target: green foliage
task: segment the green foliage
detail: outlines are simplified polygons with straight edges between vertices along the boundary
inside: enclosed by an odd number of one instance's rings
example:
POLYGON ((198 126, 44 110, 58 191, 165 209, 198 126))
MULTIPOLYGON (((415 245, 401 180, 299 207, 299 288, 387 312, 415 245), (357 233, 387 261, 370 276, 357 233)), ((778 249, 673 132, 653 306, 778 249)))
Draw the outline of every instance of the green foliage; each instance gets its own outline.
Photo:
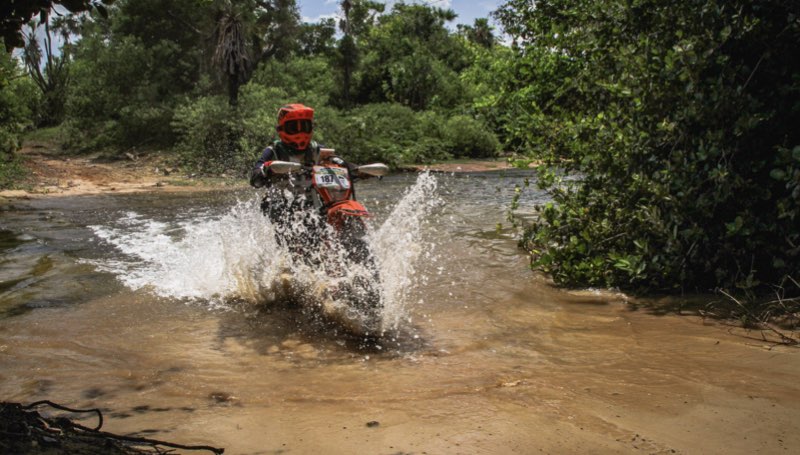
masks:
POLYGON ((72 69, 74 75, 73 82, 70 86, 67 107, 68 112, 67 127, 70 137, 66 147, 74 149, 93 149, 113 146, 125 148, 142 145, 169 144, 174 136, 169 127, 172 111, 171 103, 163 97, 161 88, 167 88, 155 82, 160 59, 171 52, 161 52, 169 45, 147 48, 138 39, 131 37, 121 39, 112 46, 105 44, 100 37, 90 42, 91 38, 83 38, 81 48, 72 69))
POLYGON ((202 79, 203 49, 197 46, 197 29, 203 28, 203 10, 192 0, 173 1, 166 10, 161 2, 149 1, 123 2, 112 10, 108 21, 101 18, 85 18, 81 29, 82 37, 75 47, 74 61, 71 66, 72 82, 69 87, 67 102, 67 130, 71 133, 66 147, 78 150, 114 147, 124 150, 133 147, 169 146, 176 137, 170 126, 173 110, 181 96, 195 90, 202 79), (173 15, 179 15, 186 25, 175 28, 173 15))
POLYGON ((37 97, 38 93, 32 81, 26 77, 13 58, 0 45, 0 189, 13 187, 25 174, 20 158, 15 153, 20 145, 20 137, 24 130, 33 124, 34 113, 32 108, 37 104, 37 97))
MULTIPOLYGON (((242 87, 240 102, 236 109, 230 107, 222 96, 211 96, 196 98, 189 98, 176 109, 172 127, 178 135, 178 142, 176 148, 184 165, 201 173, 212 174, 226 172, 244 176, 265 147, 277 138, 274 127, 278 110, 282 105, 292 102, 297 102, 298 98, 287 95, 286 91, 278 87, 266 87, 259 84, 250 83, 242 87)), ((315 140, 320 141, 324 136, 324 132, 316 131, 315 140)), ((320 117, 321 111, 317 109, 318 124, 322 121, 320 117)))
POLYGON ((797 228, 800 202, 800 129, 800 61, 794 57, 800 37, 800 23, 785 2, 705 1, 676 3, 658 0, 540 1, 531 9, 528 1, 516 0, 505 3, 497 15, 519 45, 511 79, 505 80, 502 101, 518 120, 506 123, 510 137, 556 167, 543 168, 539 183, 550 190, 555 203, 541 208, 540 217, 526 233, 525 243, 535 257, 534 265, 552 274, 558 283, 652 289, 735 287, 754 290, 762 283, 775 283, 800 269, 800 232, 797 228))
POLYGON ((74 13, 93 9, 102 15, 107 15, 105 4, 111 4, 114 0, 26 0, 22 1, 13 1, 3 8, 3 14, 0 18, 0 35, 6 48, 22 47, 24 43, 21 28, 37 15, 42 14, 46 15, 55 5, 59 5, 74 13))
MULTIPOLYGON (((328 104, 329 95, 334 91, 334 86, 330 66, 324 57, 299 57, 286 61, 272 60, 261 65, 252 78, 252 84, 279 89, 297 99, 301 99, 312 106, 319 106, 328 104)), ((277 107, 274 112, 277 113, 277 107)))
POLYGON ((32 81, 24 74, 10 54, 0 47, 0 153, 11 154, 17 150, 21 133, 33 125, 35 107, 38 103, 38 92, 32 81))
POLYGON ((460 95, 464 92, 457 72, 467 67, 466 54, 462 41, 449 33, 443 24, 454 18, 454 12, 421 5, 397 3, 391 13, 379 17, 378 23, 362 41, 362 54, 360 70, 354 75, 357 82, 357 100, 361 103, 394 101, 418 110, 436 107, 453 108, 463 101, 460 95))
POLYGON ((509 126, 517 122, 523 107, 518 105, 513 97, 515 93, 525 89, 524 87, 516 87, 513 92, 509 90, 515 84, 514 70, 516 63, 516 57, 510 48, 503 46, 495 46, 490 49, 473 43, 466 43, 465 47, 469 53, 469 60, 473 63, 461 72, 460 76, 465 92, 462 96, 470 102, 467 106, 468 110, 477 118, 481 120, 503 145, 503 149, 518 151, 522 149, 518 136, 511 134, 509 126))
POLYGON ((298 40, 299 48, 297 53, 301 56, 309 57, 320 56, 329 56, 333 54, 335 46, 335 40, 336 26, 334 18, 329 18, 323 20, 316 24, 309 24, 307 23, 300 25, 298 40))
POLYGON ((239 167, 242 159, 238 142, 241 132, 240 127, 235 110, 228 105, 226 97, 218 96, 209 96, 194 99, 176 109, 172 126, 179 136, 179 141, 176 147, 182 160, 182 165, 206 174, 220 173, 239 167))
POLYGON ((493 32, 494 28, 489 25, 488 18, 476 18, 472 26, 464 25, 460 24, 457 26, 459 34, 463 36, 470 42, 482 47, 489 49, 493 48, 497 43, 497 38, 495 37, 493 32))
POLYGON ((22 178, 26 175, 26 171, 22 164, 21 158, 15 155, 11 155, 4 152, 0 152, 0 189, 7 189, 14 188, 22 178))
POLYGON ((472 117, 464 115, 456 115, 448 119, 443 130, 443 137, 449 152, 456 157, 482 158, 495 156, 499 149, 499 142, 494 134, 489 131, 484 123, 472 117))
POLYGON ((351 110, 347 113, 330 113, 327 123, 321 126, 325 138, 331 138, 329 145, 335 147, 340 155, 353 162, 362 163, 373 161, 382 161, 394 166, 404 163, 417 162, 426 162, 451 158, 450 154, 446 152, 444 142, 431 132, 432 127, 438 134, 438 125, 444 124, 444 118, 433 112, 418 113, 403 105, 386 103, 365 105, 351 110))

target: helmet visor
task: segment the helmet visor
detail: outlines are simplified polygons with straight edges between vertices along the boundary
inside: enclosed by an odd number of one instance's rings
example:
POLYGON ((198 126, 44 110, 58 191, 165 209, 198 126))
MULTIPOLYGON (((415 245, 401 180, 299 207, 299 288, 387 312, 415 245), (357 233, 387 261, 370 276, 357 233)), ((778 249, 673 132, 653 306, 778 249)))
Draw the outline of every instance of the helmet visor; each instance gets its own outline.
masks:
POLYGON ((303 119, 299 120, 287 120, 283 125, 283 131, 288 134, 292 135, 300 133, 311 133, 313 128, 312 125, 312 121, 307 119, 303 119))

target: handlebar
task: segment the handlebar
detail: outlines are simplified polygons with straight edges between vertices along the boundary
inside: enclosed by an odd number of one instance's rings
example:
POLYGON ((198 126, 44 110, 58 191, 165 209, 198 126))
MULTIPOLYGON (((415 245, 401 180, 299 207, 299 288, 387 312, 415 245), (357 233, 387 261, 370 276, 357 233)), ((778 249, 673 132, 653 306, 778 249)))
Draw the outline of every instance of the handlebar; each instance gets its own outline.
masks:
POLYGON ((302 169, 303 167, 300 163, 281 161, 271 161, 268 166, 268 169, 277 174, 287 174, 292 172, 296 172, 302 169))
MULTIPOLYGON (((308 171, 310 167, 301 165, 300 163, 281 161, 271 161, 268 166, 268 169, 277 174, 287 174, 303 170, 308 171)), ((382 163, 374 163, 360 166, 355 169, 359 172, 367 175, 381 177, 387 175, 389 171, 388 166, 382 163)))

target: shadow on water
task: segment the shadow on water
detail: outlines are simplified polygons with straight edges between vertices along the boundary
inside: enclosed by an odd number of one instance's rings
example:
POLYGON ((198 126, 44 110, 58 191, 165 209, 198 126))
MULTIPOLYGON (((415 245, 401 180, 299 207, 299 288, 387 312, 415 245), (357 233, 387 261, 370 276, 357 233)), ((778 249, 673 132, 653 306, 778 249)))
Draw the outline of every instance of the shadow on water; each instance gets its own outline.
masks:
POLYGON ((290 351, 298 345, 309 345, 325 355, 323 360, 335 360, 367 355, 388 359, 399 357, 432 349, 419 327, 413 325, 386 332, 380 336, 366 336, 354 334, 338 323, 323 316, 317 308, 290 300, 286 300, 254 305, 250 302, 238 301, 229 303, 233 311, 223 312, 220 316, 219 340, 222 344, 227 340, 236 340, 260 355, 280 354, 284 350, 290 351))
POLYGON ((0 253, 3 253, 7 251, 17 247, 25 243, 26 239, 20 239, 17 234, 9 230, 0 229, 0 253))

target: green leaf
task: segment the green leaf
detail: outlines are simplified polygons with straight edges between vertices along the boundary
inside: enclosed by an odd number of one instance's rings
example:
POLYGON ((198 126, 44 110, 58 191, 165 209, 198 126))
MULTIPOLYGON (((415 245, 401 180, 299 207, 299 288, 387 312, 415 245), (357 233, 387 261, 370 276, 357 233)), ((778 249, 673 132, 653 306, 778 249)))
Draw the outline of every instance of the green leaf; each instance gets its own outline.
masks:
POLYGON ((783 169, 775 168, 770 173, 770 177, 776 180, 780 181, 785 180, 786 174, 784 170, 783 169))

